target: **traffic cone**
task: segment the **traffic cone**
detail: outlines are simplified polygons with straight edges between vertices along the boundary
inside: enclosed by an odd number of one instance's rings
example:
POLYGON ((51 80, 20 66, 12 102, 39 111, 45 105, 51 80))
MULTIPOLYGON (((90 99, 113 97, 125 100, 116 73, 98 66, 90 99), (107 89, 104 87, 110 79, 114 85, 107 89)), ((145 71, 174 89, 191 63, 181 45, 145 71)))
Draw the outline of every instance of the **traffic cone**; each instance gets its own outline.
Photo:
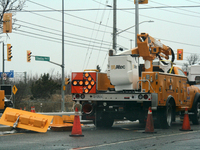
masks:
POLYGON ((35 113, 35 107, 33 106, 32 105, 33 113, 35 113))
POLYGON ((185 107, 185 112, 183 122, 182 129, 178 129, 181 131, 192 131, 194 130, 191 130, 190 125, 189 117, 188 113, 188 109, 186 108, 185 107))
POLYGON ((31 108, 31 112, 35 113, 35 107, 33 105, 31 108))
POLYGON ((154 130, 154 125, 153 120, 151 107, 149 107, 147 119, 146 123, 145 132, 143 133, 156 133, 154 130))
POLYGON ((82 137, 85 135, 82 135, 82 131, 81 127, 80 120, 78 113, 78 109, 76 106, 74 120, 72 130, 71 135, 68 136, 73 137, 82 137))
POLYGON ((31 105, 31 112, 33 112, 33 107, 31 105))

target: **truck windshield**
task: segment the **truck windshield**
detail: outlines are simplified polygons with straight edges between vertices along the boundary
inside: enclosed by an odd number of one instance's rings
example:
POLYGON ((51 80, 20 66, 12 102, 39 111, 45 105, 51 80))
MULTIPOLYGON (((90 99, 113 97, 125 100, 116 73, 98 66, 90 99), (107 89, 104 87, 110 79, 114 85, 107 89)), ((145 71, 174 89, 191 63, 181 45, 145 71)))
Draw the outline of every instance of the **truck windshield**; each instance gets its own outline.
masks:
POLYGON ((185 77, 185 74, 182 70, 178 69, 179 75, 184 75, 185 77))

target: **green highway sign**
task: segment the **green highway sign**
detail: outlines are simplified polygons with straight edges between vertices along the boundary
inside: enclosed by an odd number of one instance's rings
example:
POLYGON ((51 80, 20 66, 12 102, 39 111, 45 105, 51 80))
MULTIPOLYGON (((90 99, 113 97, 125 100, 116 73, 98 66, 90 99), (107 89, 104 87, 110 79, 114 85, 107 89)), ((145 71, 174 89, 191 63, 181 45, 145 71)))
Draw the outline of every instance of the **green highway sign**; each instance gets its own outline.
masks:
POLYGON ((50 57, 39 56, 35 56, 35 60, 40 61, 50 61, 50 57))

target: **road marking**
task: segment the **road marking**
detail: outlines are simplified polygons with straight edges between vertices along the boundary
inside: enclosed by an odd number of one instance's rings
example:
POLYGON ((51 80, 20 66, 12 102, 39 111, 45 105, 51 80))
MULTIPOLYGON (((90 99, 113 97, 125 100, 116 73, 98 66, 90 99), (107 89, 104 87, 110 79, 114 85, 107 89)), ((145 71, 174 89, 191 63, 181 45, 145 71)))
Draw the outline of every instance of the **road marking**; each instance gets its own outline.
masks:
POLYGON ((157 136, 149 137, 142 138, 138 139, 134 139, 130 140, 117 142, 105 144, 92 146, 82 147, 69 149, 72 150, 80 150, 85 149, 96 148, 100 147, 113 145, 126 143, 129 142, 133 142, 142 140, 146 140, 158 138, 173 136, 187 134, 191 133, 200 132, 200 130, 196 130, 198 131, 192 131, 179 133, 166 135, 157 136))
POLYGON ((14 135, 25 134, 23 133, 13 133, 7 134, 8 133, 1 135, 0 136, 5 136, 14 135))

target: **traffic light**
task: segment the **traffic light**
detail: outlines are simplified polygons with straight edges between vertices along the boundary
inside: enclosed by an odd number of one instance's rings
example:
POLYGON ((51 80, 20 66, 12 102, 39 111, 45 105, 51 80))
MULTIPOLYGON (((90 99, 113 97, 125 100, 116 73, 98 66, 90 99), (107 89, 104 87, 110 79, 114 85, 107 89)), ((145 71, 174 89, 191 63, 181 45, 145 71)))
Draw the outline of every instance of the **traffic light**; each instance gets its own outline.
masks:
POLYGON ((65 85, 68 85, 70 81, 69 82, 70 78, 65 78, 65 85))
POLYGON ((12 55, 12 53, 11 50, 12 52, 11 48, 12 48, 11 44, 7 44, 7 61, 11 61, 12 55))
POLYGON ((5 13, 3 17, 3 33, 11 33, 12 31, 12 13, 5 13))
POLYGON ((31 56, 32 52, 29 50, 27 50, 27 62, 31 62, 31 56))
POLYGON ((177 49, 177 60, 183 60, 183 49, 177 49))
MULTIPOLYGON (((138 0, 138 4, 148 4, 148 0, 138 0)), ((134 0, 134 4, 136 4, 136 0, 134 0)))

